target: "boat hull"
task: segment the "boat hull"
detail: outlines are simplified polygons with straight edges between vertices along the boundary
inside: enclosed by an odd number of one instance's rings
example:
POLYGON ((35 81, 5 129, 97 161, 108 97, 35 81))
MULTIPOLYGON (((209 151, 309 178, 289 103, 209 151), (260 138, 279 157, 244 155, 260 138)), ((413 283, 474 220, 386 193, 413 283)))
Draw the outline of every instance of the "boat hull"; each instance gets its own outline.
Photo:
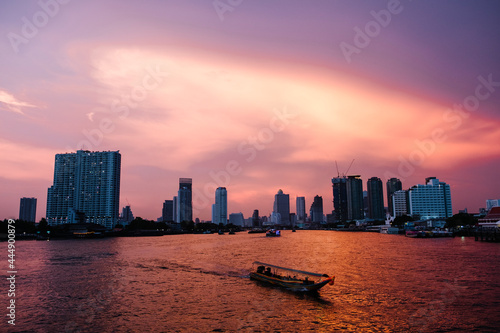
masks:
POLYGON ((285 280, 270 276, 258 273, 252 272, 250 274, 250 278, 256 280, 264 282, 286 288, 291 290, 298 291, 308 292, 312 291, 316 291, 320 289, 324 286, 329 283, 333 283, 333 278, 329 277, 322 281, 318 283, 310 284, 304 284, 303 281, 297 280, 285 280))

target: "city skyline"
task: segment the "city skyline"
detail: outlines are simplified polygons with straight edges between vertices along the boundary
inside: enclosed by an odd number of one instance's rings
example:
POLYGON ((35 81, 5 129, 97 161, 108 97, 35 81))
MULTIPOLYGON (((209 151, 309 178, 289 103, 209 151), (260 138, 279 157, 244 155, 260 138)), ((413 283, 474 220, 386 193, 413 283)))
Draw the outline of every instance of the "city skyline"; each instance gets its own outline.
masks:
MULTIPOLYGON (((185 175, 193 179, 193 217, 210 220, 215 188, 227 187, 229 211, 251 216, 255 208, 265 215, 271 213, 273 196, 280 187, 291 197, 290 212, 295 212, 295 197, 306 197, 307 209, 316 195, 323 197, 325 215, 333 210, 331 179, 346 170, 354 158, 349 174, 360 175, 364 182, 375 176, 384 182, 393 177, 401 179, 404 190, 432 175, 451 186, 453 214, 465 208, 476 213, 488 199, 498 198, 500 149, 494 142, 500 142, 500 66, 500 41, 494 32, 500 31, 497 15, 500 5, 494 2, 404 2, 389 11, 387 4, 367 1, 309 3, 298 1, 277 2, 245 1, 221 14, 210 1, 140 3, 109 0, 100 2, 70 2, 43 9, 38 2, 10 2, 2 5, 0 23, 4 36, 0 42, 2 53, 0 88, 0 218, 17 218, 20 197, 37 197, 37 222, 46 212, 46 190, 52 183, 54 155, 85 148, 94 151, 120 150, 123 156, 120 207, 130 204, 135 215, 154 220, 161 214, 162 203, 177 194, 177 180, 185 175)), ((384 187, 384 207, 388 204, 384 187)))

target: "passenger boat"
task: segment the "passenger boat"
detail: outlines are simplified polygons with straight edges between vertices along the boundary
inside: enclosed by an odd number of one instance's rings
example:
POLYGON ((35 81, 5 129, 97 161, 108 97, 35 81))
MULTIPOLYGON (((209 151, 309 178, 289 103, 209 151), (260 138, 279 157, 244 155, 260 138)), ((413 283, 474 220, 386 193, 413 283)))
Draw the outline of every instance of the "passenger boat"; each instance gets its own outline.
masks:
POLYGON ((280 230, 271 229, 267 231, 266 234, 267 237, 280 237, 281 235, 281 234, 280 230))
POLYGON ((257 261, 255 261, 252 266, 252 271, 250 274, 250 278, 286 288, 291 290, 309 292, 318 290, 327 284, 333 285, 335 277, 331 277, 326 274, 321 274, 304 271, 281 267, 257 261))

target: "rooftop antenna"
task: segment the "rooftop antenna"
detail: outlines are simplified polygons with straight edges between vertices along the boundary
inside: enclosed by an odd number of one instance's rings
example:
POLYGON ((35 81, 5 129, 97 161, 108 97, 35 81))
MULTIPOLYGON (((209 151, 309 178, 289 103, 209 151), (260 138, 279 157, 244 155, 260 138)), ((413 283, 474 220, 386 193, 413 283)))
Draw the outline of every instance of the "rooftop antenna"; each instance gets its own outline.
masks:
POLYGON ((335 159, 336 171, 337 169, 338 178, 340 178, 340 175, 337 162, 335 159))

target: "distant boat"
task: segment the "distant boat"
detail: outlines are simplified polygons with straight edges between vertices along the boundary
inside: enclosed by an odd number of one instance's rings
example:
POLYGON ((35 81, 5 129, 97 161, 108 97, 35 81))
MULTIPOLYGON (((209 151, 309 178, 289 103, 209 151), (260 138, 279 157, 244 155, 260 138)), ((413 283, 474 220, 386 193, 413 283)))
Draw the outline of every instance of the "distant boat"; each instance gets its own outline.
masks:
POLYGON ((228 234, 231 235, 235 235, 235 231, 231 230, 230 230, 228 234))
POLYGON ((249 234, 256 233, 266 233, 266 230, 259 228, 255 228, 253 229, 248 231, 249 234))
POLYGON ((219 230, 218 233, 219 235, 223 235, 224 233, 224 231, 223 230, 219 230))
POLYGON ((252 271, 250 274, 250 278, 256 280, 283 287, 291 290, 309 292, 318 290, 327 284, 333 285, 335 277, 331 277, 326 274, 321 274, 304 271, 281 267, 261 262, 255 261, 252 266, 252 271))
POLYGON ((266 232, 266 237, 280 237, 281 235, 281 234, 280 230, 271 229, 266 232))
POLYGON ((418 231, 412 230, 408 230, 405 232, 405 236, 407 237, 414 238, 418 237, 418 231))

